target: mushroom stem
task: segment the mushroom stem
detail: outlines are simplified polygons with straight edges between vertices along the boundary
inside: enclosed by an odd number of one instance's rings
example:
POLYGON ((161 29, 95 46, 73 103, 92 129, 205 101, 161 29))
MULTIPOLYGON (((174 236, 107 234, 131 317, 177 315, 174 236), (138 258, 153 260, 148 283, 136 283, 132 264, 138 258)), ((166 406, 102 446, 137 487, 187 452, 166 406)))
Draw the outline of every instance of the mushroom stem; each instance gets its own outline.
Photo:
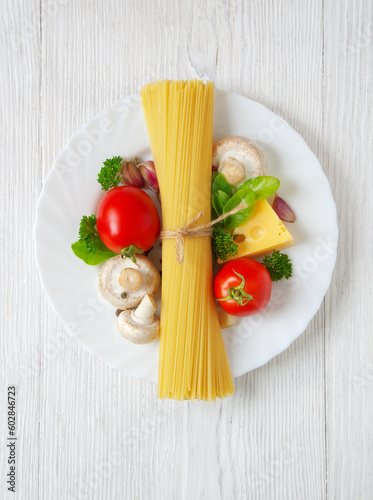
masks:
POLYGON ((140 324, 149 324, 153 323, 154 319, 154 313, 157 309, 157 305, 153 297, 147 294, 142 300, 137 308, 132 312, 133 320, 140 324))
POLYGON ((221 171, 230 185, 234 185, 244 180, 245 178, 245 169, 243 165, 240 161, 236 159, 231 157, 226 157, 222 163, 222 167, 221 171))
POLYGON ((219 306, 218 305, 217 312, 218 310, 218 315, 220 326, 223 329, 229 328, 235 325, 237 319, 236 317, 229 314, 219 306))
POLYGON ((136 270, 132 268, 125 268, 120 272, 119 277, 119 283, 122 288, 127 291, 133 291, 137 289, 140 285, 142 280, 141 277, 140 273, 136 270))

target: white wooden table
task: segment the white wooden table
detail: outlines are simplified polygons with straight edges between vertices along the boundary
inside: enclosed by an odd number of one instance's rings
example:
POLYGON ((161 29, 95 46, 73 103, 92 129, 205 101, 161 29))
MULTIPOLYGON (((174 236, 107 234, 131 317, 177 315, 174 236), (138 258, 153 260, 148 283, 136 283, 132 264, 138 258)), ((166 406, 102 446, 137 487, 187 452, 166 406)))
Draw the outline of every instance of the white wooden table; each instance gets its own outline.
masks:
POLYGON ((1 474, 0 497, 26 499, 81 499, 272 500, 305 499, 370 500, 373 496, 373 465, 372 216, 372 162, 373 4, 368 0, 263 1, 259 0, 155 0, 151 2, 143 0, 1 0, 1 40, 1 260, 1 474), (55 156, 83 123, 110 104, 138 90, 139 86, 159 77, 187 78, 206 75, 221 89, 232 90, 259 101, 287 120, 304 138, 319 159, 329 179, 338 209, 340 232, 339 256, 332 284, 320 310, 303 335, 288 350, 263 367, 236 380, 236 395, 216 404, 159 402, 154 384, 130 378, 111 369, 85 351, 64 329, 52 310, 40 284, 34 258, 32 234, 37 198, 55 156), (17 385, 16 495, 7 492, 7 385, 17 385))

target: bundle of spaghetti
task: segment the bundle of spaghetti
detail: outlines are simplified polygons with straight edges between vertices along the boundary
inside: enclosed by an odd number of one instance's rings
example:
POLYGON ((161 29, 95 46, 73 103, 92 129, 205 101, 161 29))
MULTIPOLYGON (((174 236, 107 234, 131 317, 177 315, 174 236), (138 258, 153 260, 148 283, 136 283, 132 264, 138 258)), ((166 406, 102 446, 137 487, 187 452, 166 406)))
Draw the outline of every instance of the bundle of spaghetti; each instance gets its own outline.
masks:
MULTIPOLYGON (((184 261, 178 264, 175 254, 176 239, 164 239, 162 243, 162 280, 158 393, 159 398, 212 400, 230 395, 234 392, 231 374, 218 318, 213 292, 211 237, 184 237, 184 261)), ((187 225, 201 210, 205 212, 194 225, 207 224, 211 219, 211 182, 214 85, 210 82, 206 83, 197 80, 183 81, 164 80, 149 84, 141 89, 141 100, 160 189, 163 230, 174 231, 187 225)))

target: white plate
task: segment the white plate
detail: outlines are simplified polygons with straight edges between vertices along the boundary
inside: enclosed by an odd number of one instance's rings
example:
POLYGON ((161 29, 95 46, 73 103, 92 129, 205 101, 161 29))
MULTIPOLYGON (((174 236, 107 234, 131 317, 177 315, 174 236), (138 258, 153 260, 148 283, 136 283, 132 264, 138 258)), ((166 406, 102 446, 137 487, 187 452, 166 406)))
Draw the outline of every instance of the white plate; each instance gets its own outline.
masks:
MULTIPOLYGON (((36 257, 42 283, 54 309, 70 333, 90 352, 96 355, 110 366, 130 375, 157 381, 158 342, 143 346, 133 345, 117 335, 115 311, 98 293, 97 282, 100 266, 88 266, 74 255, 69 245, 77 240, 80 217, 94 213, 103 194, 96 180, 103 161, 116 155, 152 158, 139 98, 135 96, 115 104, 91 120, 73 137, 56 159, 52 168, 44 183, 38 204, 35 231, 36 257)), ((258 315, 242 319, 232 328, 223 332, 233 376, 236 377, 262 365, 281 352, 305 330, 310 320, 316 313, 329 286, 336 258, 338 234, 335 206, 328 181, 317 159, 300 136, 282 119, 260 104, 237 94, 215 90, 214 141, 229 135, 240 135, 252 139, 262 147, 268 160, 269 174, 278 177, 281 182, 279 193, 293 208, 297 217, 296 223, 287 225, 295 239, 295 246, 287 250, 294 267, 293 278, 273 284, 272 298, 268 307, 258 315)))

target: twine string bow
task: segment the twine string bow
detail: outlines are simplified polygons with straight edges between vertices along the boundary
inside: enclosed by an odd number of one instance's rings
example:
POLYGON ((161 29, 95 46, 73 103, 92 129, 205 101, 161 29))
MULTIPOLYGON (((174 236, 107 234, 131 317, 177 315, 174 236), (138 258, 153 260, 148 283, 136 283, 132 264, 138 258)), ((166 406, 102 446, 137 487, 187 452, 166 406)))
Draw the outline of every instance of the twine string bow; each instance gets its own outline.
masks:
POLYGON ((176 259, 179 264, 182 264, 184 260, 184 238, 191 237, 211 237, 213 232, 213 226, 230 216, 247 207, 246 201, 242 200, 239 205, 238 205, 230 211, 221 215, 216 219, 208 223, 193 227, 189 227, 196 222, 203 216, 204 212, 202 209, 191 221, 184 226, 174 231, 163 230, 160 234, 160 239, 176 239, 175 250, 176 259))

